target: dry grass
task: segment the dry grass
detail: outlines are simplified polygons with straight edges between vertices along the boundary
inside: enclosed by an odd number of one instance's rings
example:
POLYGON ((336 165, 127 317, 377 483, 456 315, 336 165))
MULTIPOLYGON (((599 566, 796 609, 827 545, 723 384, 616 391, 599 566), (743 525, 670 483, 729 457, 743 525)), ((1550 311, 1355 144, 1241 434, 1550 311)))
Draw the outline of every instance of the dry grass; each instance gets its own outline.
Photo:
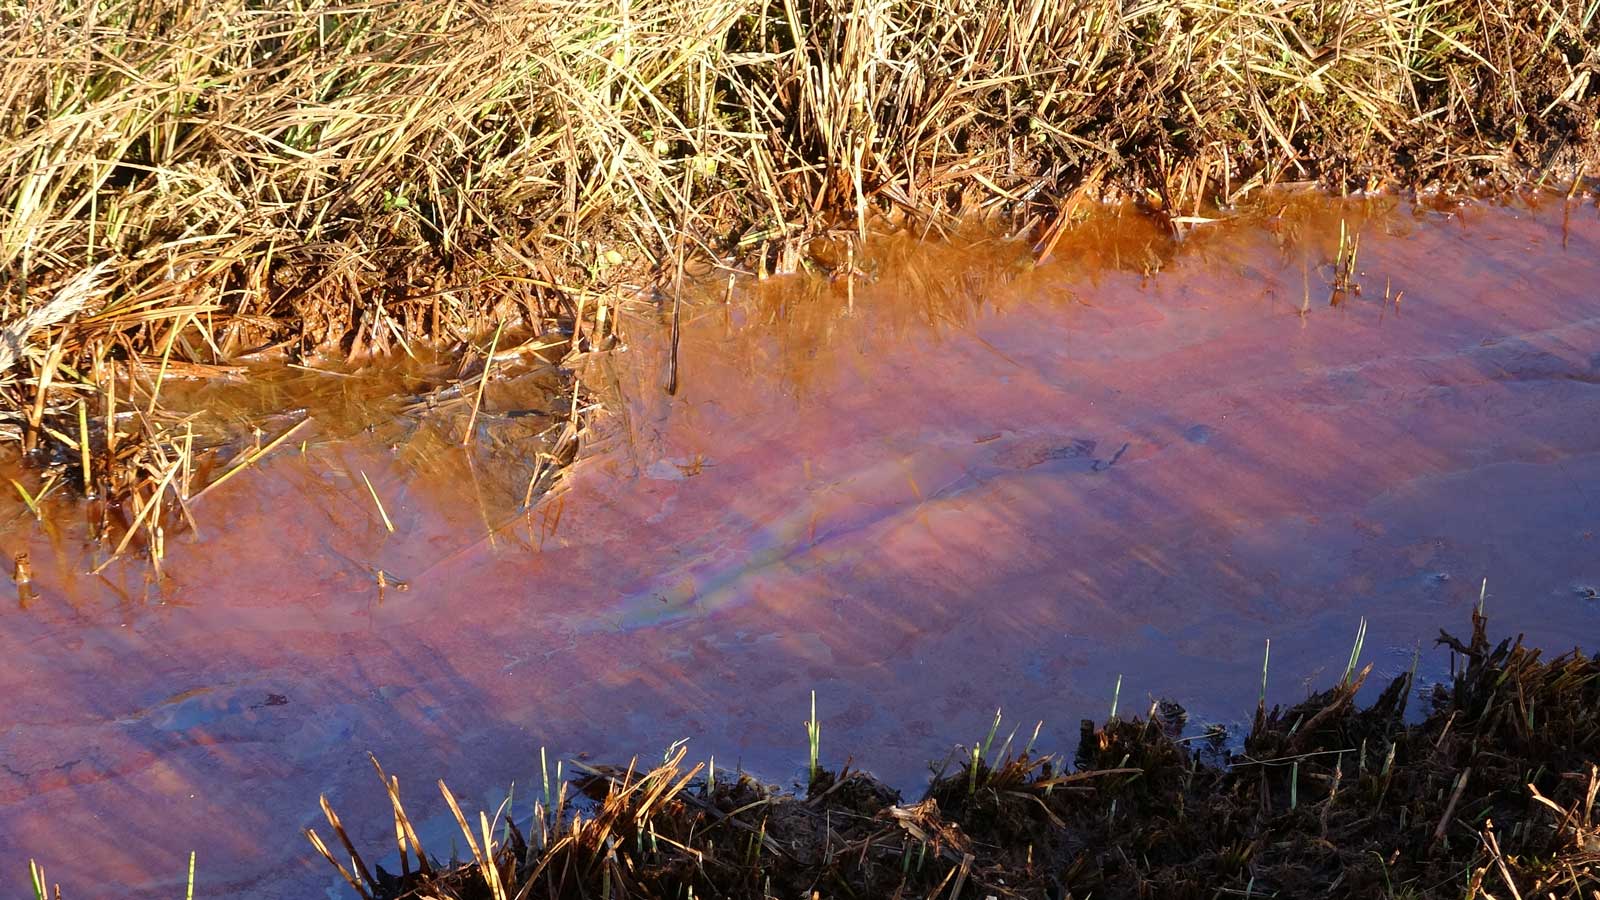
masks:
POLYGON ((1146 716, 1083 724, 1075 763, 994 742, 999 730, 955 756, 968 761, 934 779, 922 801, 909 804, 864 774, 812 768, 804 796, 760 785, 746 776, 701 778, 702 766, 687 766, 681 746, 652 771, 579 765, 580 778, 528 813, 507 806, 468 820, 443 782, 438 785, 467 851, 448 863, 429 857, 399 799, 399 783, 378 770, 392 802, 394 848, 384 854, 394 873, 364 860, 326 799, 322 804, 336 843, 307 832, 314 846, 363 898, 549 898, 998 897, 1213 898, 1229 896, 1427 898, 1530 897, 1589 900, 1600 887, 1600 776, 1594 764, 1600 744, 1600 658, 1572 652, 1549 659, 1516 641, 1489 644, 1483 617, 1475 615, 1470 641, 1440 637, 1463 661, 1451 683, 1436 685, 1426 718, 1408 724, 1405 701, 1416 691, 1412 674, 1401 674, 1365 709, 1356 696, 1373 667, 1351 667, 1335 686, 1290 709, 1260 710, 1240 752, 1229 754, 1221 741, 1184 738, 1185 714, 1175 703, 1154 702, 1146 716))
POLYGON ((1036 235, 1046 253, 1081 201, 1108 191, 1130 192, 1178 227, 1276 181, 1319 179, 1331 186, 1511 184, 1578 174, 1597 143, 1600 0, 1012 0, 388 0, 364 5, 226 0, 3 0, 0 12, 0 292, 0 433, 46 465, 77 463, 59 477, 155 523, 190 493, 194 446, 182 420, 161 410, 162 381, 272 355, 380 358, 424 343, 447 348, 507 325, 568 336, 572 353, 606 345, 607 307, 698 255, 782 270, 805 264, 810 238, 909 222, 936 227, 981 214, 1036 235))

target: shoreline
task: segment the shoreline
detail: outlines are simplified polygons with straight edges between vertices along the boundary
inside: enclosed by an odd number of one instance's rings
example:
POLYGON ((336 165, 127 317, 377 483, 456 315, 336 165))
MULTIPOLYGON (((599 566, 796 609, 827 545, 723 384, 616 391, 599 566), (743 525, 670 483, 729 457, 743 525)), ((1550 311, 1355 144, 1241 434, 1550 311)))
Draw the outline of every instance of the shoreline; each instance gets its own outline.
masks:
POLYGON ((1178 705, 1158 700, 1145 716, 1084 723, 1074 759, 1035 755, 994 731, 913 803, 861 771, 816 768, 804 795, 689 764, 681 747, 654 770, 574 764, 579 774, 536 805, 528 835, 510 818, 467 817, 440 783, 472 854, 460 864, 428 863, 392 784, 402 872, 367 866, 330 809, 331 835, 311 837, 360 896, 607 897, 1163 897, 1272 896, 1589 898, 1600 886, 1600 771, 1600 658, 1576 650, 1548 659, 1516 638, 1490 642, 1485 618, 1476 612, 1466 642, 1442 631, 1437 643, 1461 662, 1451 683, 1434 686, 1422 721, 1405 724, 1414 672, 1397 677, 1364 709, 1353 701, 1374 667, 1359 665, 1360 639, 1338 684, 1288 709, 1259 707, 1241 749, 1229 753, 1218 734, 1204 741, 1181 737, 1186 713, 1178 705))
POLYGON ((1592 84, 1600 21, 1579 5, 1526 10, 1512 0, 1459 4, 1247 0, 1233 8, 1185 0, 974 6, 964 0, 893 0, 864 12, 832 1, 708 0, 639 6, 518 0, 479 10, 445 0, 398 0, 333 11, 163 1, 152 7, 71 5, 40 12, 0 38, 11 114, 0 118, 0 192, 11 215, 0 223, 0 296, 15 313, 0 343, 0 438, 59 471, 65 490, 110 500, 104 531, 137 534, 160 566, 160 525, 179 521, 192 460, 222 446, 195 446, 161 402, 163 378, 175 370, 216 376, 263 353, 302 363, 322 354, 354 364, 427 346, 453 354, 464 390, 503 327, 544 348, 552 367, 610 343, 621 302, 641 291, 661 302, 692 265, 729 263, 759 273, 808 269, 850 278, 868 230, 899 225, 937 233, 977 218, 1029 239, 1042 261, 1097 198, 1130 199, 1175 232, 1225 215, 1237 202, 1275 184, 1318 183, 1337 195, 1388 188, 1507 191, 1600 175, 1600 93, 1592 84), (159 510, 130 525, 119 520, 123 507, 159 510))

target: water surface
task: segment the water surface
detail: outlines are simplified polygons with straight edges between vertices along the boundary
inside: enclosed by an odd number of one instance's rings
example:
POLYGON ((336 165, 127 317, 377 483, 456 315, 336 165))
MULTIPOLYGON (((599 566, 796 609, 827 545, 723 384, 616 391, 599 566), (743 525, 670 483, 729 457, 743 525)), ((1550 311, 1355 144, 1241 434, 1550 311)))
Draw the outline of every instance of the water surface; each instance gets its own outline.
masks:
POLYGON ((1390 200, 1344 205, 1288 199, 1249 222, 1194 230, 1179 244, 1133 213, 1088 223, 1036 269, 1025 246, 987 239, 930 246, 884 240, 852 293, 838 280, 791 278, 705 289, 684 304, 678 393, 667 395, 665 312, 642 302, 628 312, 625 345, 584 361, 586 380, 610 406, 560 495, 519 513, 537 433, 562 411, 490 392, 488 446, 468 452, 428 430, 351 427, 327 400, 304 450, 290 446, 203 500, 198 538, 172 539, 161 577, 133 562, 88 575, 98 560, 69 504, 41 525, 19 510, 0 533, 6 553, 30 552, 38 597, 0 616, 0 866, 13 873, 32 855, 72 891, 175 897, 190 849, 198 851, 200 896, 308 897, 333 885, 297 831, 318 822, 317 794, 326 793, 367 847, 386 843, 387 805, 366 756, 377 753, 422 818, 442 811, 431 782, 446 774, 459 796, 491 804, 537 771, 538 750, 622 760, 689 736, 693 752, 788 782, 804 763, 808 692, 817 691, 826 761, 854 761, 909 789, 958 742, 983 737, 998 706, 1048 747, 1071 751, 1080 718, 1106 714, 1119 675, 1124 712, 1167 695, 1201 721, 1236 722, 1254 709, 1264 641, 1273 640, 1270 699, 1292 702, 1340 673, 1360 617, 1371 622, 1366 653, 1383 675, 1403 672, 1420 644, 1424 676, 1439 677, 1447 661, 1430 646, 1440 626, 1462 628, 1486 578, 1491 626, 1561 650, 1600 635, 1600 218, 1593 207, 1549 203, 1420 210, 1390 200), (1358 295, 1331 291, 1341 221, 1359 238, 1358 295), (359 475, 371 479, 397 529, 385 530, 359 475))

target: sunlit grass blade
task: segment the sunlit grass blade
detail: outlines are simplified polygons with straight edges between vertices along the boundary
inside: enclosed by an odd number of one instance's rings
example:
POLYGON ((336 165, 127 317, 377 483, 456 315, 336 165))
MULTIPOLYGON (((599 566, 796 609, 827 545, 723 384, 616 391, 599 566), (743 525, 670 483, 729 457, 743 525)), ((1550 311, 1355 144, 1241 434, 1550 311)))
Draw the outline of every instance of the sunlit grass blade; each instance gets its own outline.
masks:
POLYGON ((361 470, 360 474, 363 481, 387 531, 391 533, 395 533, 395 527, 390 519, 382 502, 365 472, 361 470))

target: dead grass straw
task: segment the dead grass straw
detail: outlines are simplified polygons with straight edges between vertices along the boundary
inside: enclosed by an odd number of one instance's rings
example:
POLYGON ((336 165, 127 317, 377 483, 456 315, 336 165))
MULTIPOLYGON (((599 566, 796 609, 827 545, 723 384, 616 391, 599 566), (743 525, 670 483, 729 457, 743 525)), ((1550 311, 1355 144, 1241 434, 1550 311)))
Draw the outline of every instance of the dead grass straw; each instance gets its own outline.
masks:
POLYGON ((1185 712, 1174 703, 1154 702, 1147 716, 1084 723, 1075 761, 1002 747, 991 758, 980 743, 959 771, 937 775, 924 798, 914 803, 858 772, 814 770, 804 793, 789 793, 742 776, 701 780, 680 746, 652 771, 577 764, 576 801, 534 806, 531 816, 504 808, 472 825, 440 784, 472 856, 411 869, 406 848, 425 861, 391 779, 384 781, 392 799, 402 875, 378 867, 368 876, 331 809, 324 809, 347 851, 335 864, 359 893, 376 897, 644 898, 719 897, 1135 897, 1306 896, 1445 898, 1515 896, 1588 900, 1600 886, 1600 769, 1600 658, 1572 652, 1550 660, 1512 640, 1490 645, 1482 616, 1475 615, 1469 642, 1441 633, 1440 642, 1464 660, 1453 680, 1432 689, 1432 708, 1421 722, 1405 721, 1405 699, 1417 689, 1410 673, 1399 676, 1365 709, 1354 701, 1371 666, 1293 708, 1263 711, 1241 747, 1230 753, 1222 736, 1185 737, 1185 712))
POLYGON ((88 441, 102 464, 83 489, 125 507, 177 503, 190 486, 150 491, 187 452, 181 423, 161 413, 162 382, 176 365, 192 372, 280 354, 298 363, 317 351, 357 360, 478 339, 495 324, 569 335, 574 353, 608 345, 607 308, 691 255, 751 260, 760 272, 804 266, 811 237, 912 222, 928 228, 982 215, 1038 237, 1045 256, 1085 201, 1111 190, 1133 195, 1175 227, 1206 219, 1267 184, 1318 179, 1330 187, 1513 185, 1572 177, 1593 159, 1600 119, 1600 0, 1443 2, 1435 0, 647 0, 619 5, 598 0, 391 0, 355 6, 198 0, 5 0, 0 10, 0 278, 0 432, 44 466, 75 455, 72 414, 79 399, 101 410, 88 441))

